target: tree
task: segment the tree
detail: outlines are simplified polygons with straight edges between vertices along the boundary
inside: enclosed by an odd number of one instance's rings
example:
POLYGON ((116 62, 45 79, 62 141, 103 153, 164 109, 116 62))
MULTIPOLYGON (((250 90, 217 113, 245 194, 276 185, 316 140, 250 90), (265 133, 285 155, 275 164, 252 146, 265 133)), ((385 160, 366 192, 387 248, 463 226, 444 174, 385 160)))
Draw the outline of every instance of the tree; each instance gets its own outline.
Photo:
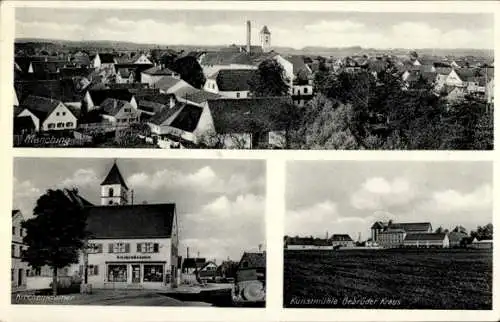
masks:
POLYGON ((493 239, 493 225, 490 223, 484 226, 478 226, 476 231, 471 231, 471 235, 470 233, 471 238, 476 238, 479 240, 493 239))
POLYGON ((181 79, 182 79, 194 87, 200 89, 205 85, 206 79, 204 75, 203 70, 198 62, 195 57, 186 56, 175 60, 175 62, 169 67, 174 71, 180 74, 181 79))
POLYGON ((289 91, 288 79, 286 79, 285 73, 283 67, 275 59, 268 59, 259 64, 257 72, 253 78, 249 82, 251 94, 259 97, 276 96, 283 96, 288 95, 289 91))
POLYGON ((444 233, 445 232, 442 226, 438 227, 435 231, 435 233, 444 233))
POLYGON ((79 251, 84 247, 84 241, 87 236, 86 229, 86 215, 82 206, 69 197, 68 194, 77 194, 77 190, 49 190, 37 200, 33 213, 34 217, 24 222, 22 227, 26 229, 26 235, 22 241, 29 247, 23 254, 21 258, 25 261, 32 267, 37 268, 47 265, 51 267, 53 272, 53 279, 52 283, 53 295, 57 295, 57 270, 66 266, 72 263, 78 263, 79 251))
POLYGON ((458 232, 467 234, 467 230, 462 226, 459 225, 455 227, 452 231, 453 232, 458 232))

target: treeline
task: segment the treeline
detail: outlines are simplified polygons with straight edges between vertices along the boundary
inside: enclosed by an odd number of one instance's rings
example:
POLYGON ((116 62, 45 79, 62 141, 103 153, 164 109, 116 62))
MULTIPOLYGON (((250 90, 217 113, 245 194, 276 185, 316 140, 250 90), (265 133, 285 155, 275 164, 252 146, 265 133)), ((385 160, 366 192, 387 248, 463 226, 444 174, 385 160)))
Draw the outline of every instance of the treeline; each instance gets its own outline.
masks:
POLYGON ((366 71, 354 73, 342 72, 338 75, 322 68, 315 76, 314 85, 316 96, 305 106, 289 116, 293 131, 289 131, 289 148, 300 149, 383 149, 406 150, 418 149, 447 150, 493 150, 493 111, 483 102, 472 97, 451 104, 434 92, 433 85, 427 82, 423 78, 409 86, 405 86, 395 66, 389 66, 386 70, 378 73, 377 77, 366 71))

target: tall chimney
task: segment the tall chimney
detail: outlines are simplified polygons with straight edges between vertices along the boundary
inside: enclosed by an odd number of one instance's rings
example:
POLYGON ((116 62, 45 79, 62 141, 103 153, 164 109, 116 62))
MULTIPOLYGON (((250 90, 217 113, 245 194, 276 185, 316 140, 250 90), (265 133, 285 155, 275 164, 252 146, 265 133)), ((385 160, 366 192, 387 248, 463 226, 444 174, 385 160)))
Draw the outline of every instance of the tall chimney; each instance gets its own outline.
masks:
POLYGON ((246 47, 247 53, 250 53, 251 49, 251 23, 248 19, 247 24, 247 42, 246 47))
POLYGON ((190 258, 189 255, 189 247, 187 247, 187 256, 185 257, 190 258))

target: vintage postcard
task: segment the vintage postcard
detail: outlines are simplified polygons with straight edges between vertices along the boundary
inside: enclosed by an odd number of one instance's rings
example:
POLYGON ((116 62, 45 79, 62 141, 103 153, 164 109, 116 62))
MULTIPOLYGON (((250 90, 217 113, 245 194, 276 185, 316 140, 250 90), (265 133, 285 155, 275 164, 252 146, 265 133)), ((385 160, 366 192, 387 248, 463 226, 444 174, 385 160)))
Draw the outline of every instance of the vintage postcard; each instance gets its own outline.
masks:
POLYGON ((494 13, 389 12, 210 10, 124 9, 20 7, 15 9, 14 80, 13 146, 18 147, 36 147, 250 149, 403 150, 491 150, 493 146, 494 56, 494 13))
POLYGON ((350 161, 297 161, 287 163, 287 211, 285 217, 286 234, 284 238, 284 306, 290 308, 432 309, 437 310, 491 310, 493 299, 493 221, 492 162, 350 161), (327 176, 335 180, 320 180, 327 176))
POLYGON ((15 158, 14 163, 14 188, 12 218, 12 304, 77 305, 260 307, 265 306, 266 266, 265 237, 265 161, 135 159, 51 158, 15 158), (240 238, 233 238, 237 231, 240 238))

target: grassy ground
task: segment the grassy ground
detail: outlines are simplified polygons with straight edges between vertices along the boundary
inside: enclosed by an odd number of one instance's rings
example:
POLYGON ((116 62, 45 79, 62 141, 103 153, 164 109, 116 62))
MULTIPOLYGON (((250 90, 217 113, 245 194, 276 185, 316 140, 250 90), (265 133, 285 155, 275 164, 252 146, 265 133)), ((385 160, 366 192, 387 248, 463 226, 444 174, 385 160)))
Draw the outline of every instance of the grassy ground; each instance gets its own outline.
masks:
POLYGON ((407 249, 405 250, 365 250, 325 251, 285 251, 284 264, 284 307, 329 307, 407 309, 492 309, 492 250, 444 249, 407 249))

